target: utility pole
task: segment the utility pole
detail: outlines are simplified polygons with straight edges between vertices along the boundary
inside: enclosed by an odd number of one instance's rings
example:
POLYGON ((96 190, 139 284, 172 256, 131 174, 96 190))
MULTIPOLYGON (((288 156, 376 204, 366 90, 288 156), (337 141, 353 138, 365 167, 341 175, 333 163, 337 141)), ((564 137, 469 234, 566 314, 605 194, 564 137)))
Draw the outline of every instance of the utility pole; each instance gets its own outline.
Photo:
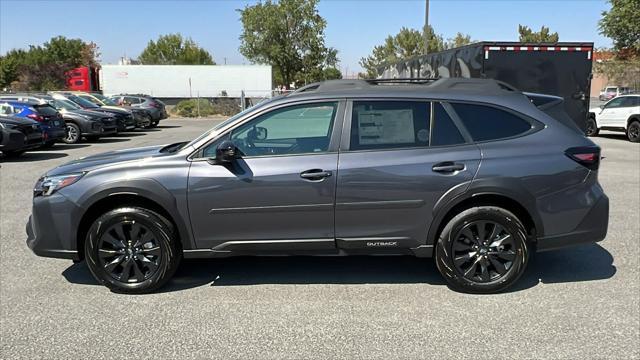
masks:
POLYGON ((425 55, 428 53, 428 49, 430 33, 429 28, 429 0, 425 0, 425 16, 424 37, 424 50, 425 55))

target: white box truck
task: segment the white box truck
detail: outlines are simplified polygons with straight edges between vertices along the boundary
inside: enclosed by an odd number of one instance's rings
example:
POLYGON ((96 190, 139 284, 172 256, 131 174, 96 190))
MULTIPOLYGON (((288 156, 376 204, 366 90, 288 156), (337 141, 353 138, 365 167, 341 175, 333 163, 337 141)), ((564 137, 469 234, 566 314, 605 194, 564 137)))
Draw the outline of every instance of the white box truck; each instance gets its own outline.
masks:
POLYGON ((160 98, 180 98, 203 97, 211 98, 224 96, 237 98, 241 97, 242 90, 247 98, 263 98, 271 96, 272 84, 272 67, 265 65, 102 65, 99 82, 102 92, 106 95, 125 94, 146 94, 160 98))

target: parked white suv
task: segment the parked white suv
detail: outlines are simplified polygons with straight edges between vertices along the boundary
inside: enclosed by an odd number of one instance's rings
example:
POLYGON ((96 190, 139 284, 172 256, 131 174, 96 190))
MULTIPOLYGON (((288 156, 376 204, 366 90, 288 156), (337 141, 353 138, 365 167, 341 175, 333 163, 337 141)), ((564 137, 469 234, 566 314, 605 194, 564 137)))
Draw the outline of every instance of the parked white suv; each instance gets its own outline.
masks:
POLYGON ((619 131, 625 131, 630 142, 640 142, 640 95, 625 95, 614 98, 602 106, 589 109, 589 117, 587 120, 586 132, 587 136, 597 136, 600 130, 619 131))

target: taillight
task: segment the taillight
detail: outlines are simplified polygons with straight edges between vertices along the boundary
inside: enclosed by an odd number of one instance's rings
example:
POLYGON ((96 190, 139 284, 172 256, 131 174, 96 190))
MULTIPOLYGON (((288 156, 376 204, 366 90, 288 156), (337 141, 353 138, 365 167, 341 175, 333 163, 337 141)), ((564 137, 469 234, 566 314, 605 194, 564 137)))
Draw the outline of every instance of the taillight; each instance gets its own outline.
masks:
POLYGON ((576 147, 567 149, 565 153, 568 157, 580 164, 592 170, 597 170, 599 166, 601 150, 598 146, 594 146, 592 147, 576 147))
POLYGON ((31 113, 33 114, 28 114, 27 117, 39 122, 45 121, 44 120, 44 119, 41 115, 35 114, 31 113))

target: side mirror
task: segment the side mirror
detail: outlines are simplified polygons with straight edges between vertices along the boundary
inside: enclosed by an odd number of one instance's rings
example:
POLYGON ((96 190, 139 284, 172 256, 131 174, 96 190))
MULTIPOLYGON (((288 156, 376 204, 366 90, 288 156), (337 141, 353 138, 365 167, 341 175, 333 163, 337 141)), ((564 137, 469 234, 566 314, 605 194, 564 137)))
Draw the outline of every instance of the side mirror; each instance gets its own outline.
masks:
POLYGON ((225 140, 218 145, 216 149, 216 157, 215 159, 217 163, 229 163, 233 161, 239 157, 239 152, 236 146, 233 142, 229 140, 225 140))
POLYGON ((267 139, 268 134, 268 130, 266 128, 262 127, 255 127, 251 130, 250 130, 248 134, 247 133, 249 139, 256 140, 263 140, 267 139))

